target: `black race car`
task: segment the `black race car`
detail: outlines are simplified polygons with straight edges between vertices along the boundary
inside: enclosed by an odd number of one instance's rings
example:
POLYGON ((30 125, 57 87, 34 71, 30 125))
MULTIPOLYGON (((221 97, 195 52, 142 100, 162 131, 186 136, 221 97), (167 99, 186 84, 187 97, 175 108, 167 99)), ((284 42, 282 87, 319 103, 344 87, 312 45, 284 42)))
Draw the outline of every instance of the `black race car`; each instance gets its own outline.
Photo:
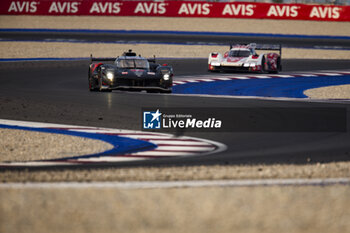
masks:
POLYGON ((100 91, 123 90, 145 90, 148 92, 157 92, 172 93, 172 87, 173 71, 172 67, 165 64, 161 65, 156 63, 155 58, 149 59, 137 55, 131 49, 127 52, 123 53, 123 55, 116 58, 94 58, 91 56, 88 76, 89 88, 90 91, 100 91), (114 61, 114 63, 101 63, 107 61, 114 61))

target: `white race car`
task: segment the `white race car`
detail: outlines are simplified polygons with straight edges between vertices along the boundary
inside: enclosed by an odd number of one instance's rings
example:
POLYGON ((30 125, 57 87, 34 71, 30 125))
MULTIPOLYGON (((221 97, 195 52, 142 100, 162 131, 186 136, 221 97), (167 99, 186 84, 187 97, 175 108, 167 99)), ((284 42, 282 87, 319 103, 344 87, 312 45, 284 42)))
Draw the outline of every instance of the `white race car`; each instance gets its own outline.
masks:
POLYGON ((269 73, 277 73, 282 70, 281 61, 281 45, 258 45, 254 43, 246 44, 230 45, 230 50, 224 53, 224 55, 217 52, 210 53, 208 61, 208 70, 213 72, 218 71, 239 71, 269 73), (278 50, 280 54, 272 52, 268 53, 257 54, 256 50, 278 50))

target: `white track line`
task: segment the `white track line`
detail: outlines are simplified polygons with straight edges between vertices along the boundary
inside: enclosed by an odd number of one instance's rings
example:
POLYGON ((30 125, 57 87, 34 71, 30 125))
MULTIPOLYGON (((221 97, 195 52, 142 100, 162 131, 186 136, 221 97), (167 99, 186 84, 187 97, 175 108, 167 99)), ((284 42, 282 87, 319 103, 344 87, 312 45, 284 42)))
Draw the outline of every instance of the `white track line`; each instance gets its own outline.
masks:
POLYGON ((194 81, 203 82, 212 82, 216 80, 211 79, 197 79, 194 81))
POLYGON ((289 75, 281 75, 277 74, 279 75, 271 75, 271 77, 284 78, 295 78, 295 76, 289 75))
POLYGON ((305 77, 317 77, 317 75, 311 74, 299 74, 300 76, 305 77))
POLYGON ((342 76, 342 74, 336 73, 330 73, 321 72, 317 73, 314 74, 318 75, 331 76, 342 76))
POLYGON ((195 80, 189 79, 191 80, 186 80, 186 82, 197 82, 197 80, 195 80))
POLYGON ((157 151, 156 150, 152 151, 136 152, 129 155, 136 156, 148 156, 152 157, 157 156, 167 157, 178 156, 182 156, 189 155, 187 156, 194 155, 198 155, 198 152, 192 151, 194 152, 171 151, 162 152, 164 151, 157 151))
POLYGON ((173 84, 183 84, 187 82, 179 81, 173 81, 173 84))
POLYGON ((174 145, 176 146, 159 146, 154 150, 167 150, 175 152, 178 151, 196 151, 198 152, 203 151, 207 151, 211 149, 215 149, 215 146, 211 145, 209 145, 206 147, 187 146, 178 146, 174 145))
POLYGON ((21 189, 50 189, 54 188, 58 189, 63 188, 106 188, 129 189, 142 189, 165 188, 178 188, 201 187, 244 187, 267 186, 271 186, 310 185, 318 185, 322 186, 329 185, 350 185, 350 178, 328 178, 326 179, 268 179, 246 180, 218 180, 188 181, 155 181, 133 182, 59 182, 49 183, 45 182, 39 183, 1 183, 0 188, 21 189))
POLYGON ((256 76, 251 76, 251 77, 259 79, 270 79, 273 77, 269 76, 258 75, 256 76))
POLYGON ((159 145, 165 145, 163 144, 171 145, 184 146, 188 145, 195 146, 199 146, 203 145, 204 146, 209 145, 208 143, 199 141, 178 141, 162 140, 163 139, 158 140, 152 139, 153 140, 149 140, 149 142, 159 145))
POLYGON ((102 156, 104 157, 100 157, 82 158, 77 160, 80 162, 126 162, 131 161, 146 160, 146 158, 139 157, 135 157, 119 156, 102 156))
POLYGON ((235 77, 231 77, 231 79, 240 79, 244 80, 247 79, 251 79, 249 77, 241 76, 233 76, 235 77))
POLYGON ((230 79, 232 78, 221 77, 216 77, 215 80, 226 81, 232 80, 230 79))

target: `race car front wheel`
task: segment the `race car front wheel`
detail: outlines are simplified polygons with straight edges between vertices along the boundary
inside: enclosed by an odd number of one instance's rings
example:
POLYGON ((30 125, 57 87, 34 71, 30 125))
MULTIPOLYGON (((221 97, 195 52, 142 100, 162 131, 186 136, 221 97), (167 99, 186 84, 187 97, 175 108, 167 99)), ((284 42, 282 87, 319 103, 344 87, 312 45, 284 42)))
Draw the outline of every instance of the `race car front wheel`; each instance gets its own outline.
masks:
POLYGON ((102 82, 102 78, 99 78, 98 81, 98 90, 101 92, 110 92, 113 90, 109 89, 104 89, 103 86, 102 82))
POLYGON ((92 91, 97 91, 98 90, 93 83, 93 80, 89 79, 89 91, 94 92, 92 91))

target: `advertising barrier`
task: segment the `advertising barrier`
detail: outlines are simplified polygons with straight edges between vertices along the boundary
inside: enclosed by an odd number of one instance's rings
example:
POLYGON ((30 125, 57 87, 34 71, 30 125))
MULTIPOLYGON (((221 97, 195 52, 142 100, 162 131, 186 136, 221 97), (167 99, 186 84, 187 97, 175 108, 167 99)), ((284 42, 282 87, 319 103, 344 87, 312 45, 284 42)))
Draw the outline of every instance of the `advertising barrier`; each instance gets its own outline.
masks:
POLYGON ((290 4, 253 3, 239 2, 206 2, 184 1, 122 1, 90 0, 72 0, 68 1, 62 0, 57 1, 47 0, 32 0, 26 1, 20 0, 16 1, 12 0, 2 0, 2 5, 0 9, 0 14, 11 15, 79 15, 110 16, 149 16, 172 17, 191 17, 224 18, 240 18, 263 19, 313 20, 332 21, 350 21, 350 6, 322 5, 290 4))

